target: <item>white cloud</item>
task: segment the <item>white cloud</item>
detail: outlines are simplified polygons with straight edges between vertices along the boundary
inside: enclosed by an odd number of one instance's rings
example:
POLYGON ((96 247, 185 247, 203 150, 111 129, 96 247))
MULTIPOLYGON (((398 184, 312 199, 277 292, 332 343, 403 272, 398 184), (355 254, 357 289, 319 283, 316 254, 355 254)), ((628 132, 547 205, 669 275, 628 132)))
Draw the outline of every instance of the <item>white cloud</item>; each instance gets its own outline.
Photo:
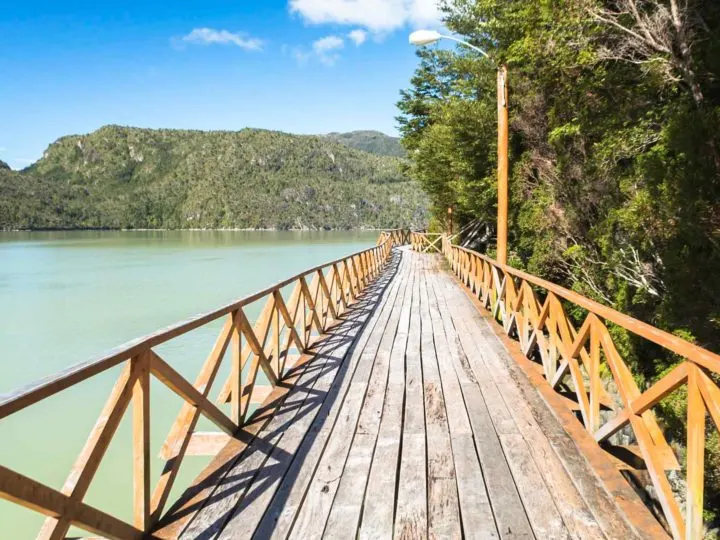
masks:
POLYGON ((234 45, 246 50, 252 50, 257 51, 262 50, 263 41, 257 38, 251 37, 244 33, 234 33, 227 30, 218 30, 210 28, 195 28, 188 34, 179 39, 181 42, 190 44, 211 45, 213 44, 234 45))
POLYGON ((344 47, 344 40, 337 36, 332 35, 320 39, 314 42, 312 46, 314 51, 319 54, 334 50, 341 49, 344 47))
POLYGON ((348 38, 354 42, 356 46, 360 46, 366 41, 367 37, 367 32, 363 30, 359 29, 355 29, 348 34, 348 38))
POLYGON ((292 13, 297 13, 307 22, 313 24, 340 24, 360 26, 369 30, 374 33, 384 33, 399 29, 407 25, 414 27, 430 26, 435 27, 440 24, 441 13, 438 7, 438 0, 289 0, 289 8, 292 13))
POLYGON ((333 66, 339 60, 340 56, 336 51, 344 48, 344 39, 334 35, 330 35, 315 41, 312 45, 312 49, 322 63, 328 66, 333 66))

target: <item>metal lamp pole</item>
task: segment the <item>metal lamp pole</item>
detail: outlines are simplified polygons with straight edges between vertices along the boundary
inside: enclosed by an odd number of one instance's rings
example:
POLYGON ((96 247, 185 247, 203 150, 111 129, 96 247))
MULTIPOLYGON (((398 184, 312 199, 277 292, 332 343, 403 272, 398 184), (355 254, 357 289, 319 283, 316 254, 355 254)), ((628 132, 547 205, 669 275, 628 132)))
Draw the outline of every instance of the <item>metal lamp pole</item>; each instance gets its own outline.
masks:
MULTIPOLYGON (((508 153, 509 128, 508 111, 507 67, 501 64, 497 69, 497 97, 498 119, 498 163, 497 167, 498 181, 497 246, 497 260, 502 264, 507 264, 508 199, 508 174, 509 170, 508 153)), ((489 55, 481 49, 455 37, 443 35, 435 31, 427 30, 419 30, 410 34, 410 43, 417 46, 429 45, 443 39, 454 41, 473 50, 490 59, 489 55)))

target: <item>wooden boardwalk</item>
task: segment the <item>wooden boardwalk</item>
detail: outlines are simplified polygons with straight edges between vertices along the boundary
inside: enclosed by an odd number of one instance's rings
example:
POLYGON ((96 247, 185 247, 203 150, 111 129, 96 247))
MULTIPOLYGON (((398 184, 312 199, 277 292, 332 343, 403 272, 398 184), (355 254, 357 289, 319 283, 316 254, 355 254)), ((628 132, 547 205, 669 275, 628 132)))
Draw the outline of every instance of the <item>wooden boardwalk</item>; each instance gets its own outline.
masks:
POLYGON ((391 264, 359 301, 316 347, 310 360, 295 365, 285 392, 262 408, 238 436, 220 452, 193 487, 171 508, 154 533, 165 538, 538 538, 635 538, 639 537, 575 446, 458 283, 444 270, 439 256, 419 254, 404 248, 395 251, 391 264))

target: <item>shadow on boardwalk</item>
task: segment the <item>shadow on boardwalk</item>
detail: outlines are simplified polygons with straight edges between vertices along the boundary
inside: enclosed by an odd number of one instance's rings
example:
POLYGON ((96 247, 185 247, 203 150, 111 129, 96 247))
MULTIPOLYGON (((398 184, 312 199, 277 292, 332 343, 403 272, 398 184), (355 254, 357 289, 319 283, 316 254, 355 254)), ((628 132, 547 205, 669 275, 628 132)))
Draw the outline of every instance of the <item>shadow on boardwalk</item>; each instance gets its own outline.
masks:
POLYGON ((269 489, 276 489, 259 525, 255 536, 264 537, 270 536, 303 463, 313 446, 322 425, 338 399, 345 379, 352 376, 350 359, 355 352, 359 337, 380 306, 384 295, 397 273, 404 253, 396 248, 388 266, 376 282, 369 286, 356 304, 341 317, 341 322, 328 331, 327 335, 310 353, 314 355, 310 361, 291 369, 285 377, 300 374, 298 382, 282 397, 256 410, 249 424, 256 424, 281 419, 277 424, 271 422, 256 436, 245 429, 238 432, 234 437, 246 446, 196 485, 187 490, 159 523, 158 528, 171 527, 176 521, 191 520, 176 532, 181 536, 207 540, 218 535, 232 517, 250 506, 269 489), (288 429, 310 414, 314 418, 297 451, 291 455, 277 446, 279 440, 288 429), (327 391, 315 389, 316 382, 325 376, 332 376, 332 384, 327 391), (203 493, 210 494, 201 500, 193 501, 203 493), (297 395, 306 396, 300 399, 292 399, 297 395), (240 465, 253 464, 248 468, 240 465))

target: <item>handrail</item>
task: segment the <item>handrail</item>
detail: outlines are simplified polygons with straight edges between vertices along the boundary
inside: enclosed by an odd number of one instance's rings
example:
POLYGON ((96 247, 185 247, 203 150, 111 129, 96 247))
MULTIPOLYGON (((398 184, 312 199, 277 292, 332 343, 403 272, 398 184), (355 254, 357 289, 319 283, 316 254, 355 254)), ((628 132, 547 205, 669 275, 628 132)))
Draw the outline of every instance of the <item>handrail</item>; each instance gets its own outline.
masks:
MULTIPOLYGON (((498 262, 485 255, 453 244, 443 235, 441 250, 459 279, 503 327, 505 333, 519 341, 522 352, 529 358, 539 358, 545 378, 555 390, 562 383, 574 390, 584 427, 601 443, 628 425, 634 434, 669 526, 674 537, 695 539, 703 537, 703 507, 705 455, 705 417, 707 412, 720 431, 720 389, 713 378, 720 374, 720 356, 714 353, 550 282, 498 262), (629 368, 620 355, 606 326, 607 321, 684 358, 669 372, 641 393, 629 368), (687 389, 687 410, 686 509, 683 515, 665 471, 681 468, 652 411, 660 401, 683 386, 687 389), (602 361, 608 366, 622 402, 622 408, 609 406, 613 402, 603 384, 600 369, 602 361), (585 309, 588 313, 580 329, 576 330, 560 299, 585 309), (533 287, 544 290, 544 300, 540 300, 533 287), (601 405, 612 410, 601 415, 601 405)), ((413 233, 413 249, 422 251, 431 239, 420 233, 413 233)))
POLYGON ((422 233, 413 231, 410 235, 410 243, 413 250, 423 253, 442 253, 442 241, 443 233, 422 233))
MULTIPOLYGON (((410 238, 411 234, 410 230, 406 229, 391 229, 383 231, 383 234, 390 236, 395 245, 405 245, 410 243, 410 238)), ((378 243, 382 241, 382 235, 378 240, 378 243)))
POLYGON ((37 538, 64 538, 72 525, 107 538, 143 538, 161 518, 182 462, 188 451, 200 415, 204 415, 226 434, 232 435, 251 419, 250 404, 263 402, 267 387, 255 384, 261 369, 273 388, 281 382, 292 364, 335 324, 388 264, 393 245, 405 243, 406 230, 382 231, 376 246, 312 268, 249 296, 126 344, 97 359, 78 364, 11 394, 0 396, 0 419, 5 418, 124 362, 123 369, 87 441, 61 490, 56 490, 0 465, 0 497, 48 516, 37 538), (133 524, 127 523, 82 502, 126 411, 131 406, 132 410, 133 448, 133 524), (187 380, 153 350, 159 345, 223 317, 226 321, 194 383, 187 380), (161 450, 166 464, 153 491, 150 484, 150 401, 149 382, 152 375, 183 399, 183 405, 161 450), (230 416, 226 415, 210 398, 210 392, 227 349, 231 351, 231 373, 219 392, 217 404, 230 403, 230 416), (267 297, 265 305, 254 325, 248 320, 243 308, 267 297), (286 299, 281 289, 294 284, 292 291, 286 299))

